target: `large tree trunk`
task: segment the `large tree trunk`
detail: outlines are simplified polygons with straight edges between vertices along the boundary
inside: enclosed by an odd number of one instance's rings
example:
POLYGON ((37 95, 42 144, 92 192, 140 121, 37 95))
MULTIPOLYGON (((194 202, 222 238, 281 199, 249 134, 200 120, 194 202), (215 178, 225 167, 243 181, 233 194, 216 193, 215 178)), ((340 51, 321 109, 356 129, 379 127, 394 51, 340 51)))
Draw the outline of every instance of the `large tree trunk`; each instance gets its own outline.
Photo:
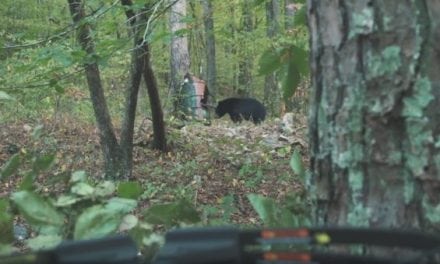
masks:
POLYGON ((440 32, 437 27, 440 20, 440 1, 368 0, 354 1, 308 0, 308 11, 311 40, 312 79, 313 85, 310 131, 312 182, 317 196, 317 223, 344 224, 367 226, 440 228, 440 117, 440 84, 437 79, 440 69, 440 51, 435 44, 440 42, 440 32))
MULTIPOLYGON (((270 113, 278 116, 279 110, 278 108, 279 104, 279 99, 280 97, 277 84, 277 79, 275 73, 271 73, 265 76, 264 98, 264 102, 270 113)), ((266 3, 266 23, 267 27, 266 34, 269 39, 273 39, 279 31, 279 13, 280 9, 279 0, 271 0, 266 3)))
POLYGON ((217 93, 216 86, 216 67, 215 36, 214 31, 213 10, 211 0, 202 0, 203 10, 203 18, 205 30, 206 42, 206 56, 207 72, 206 76, 208 89, 209 87, 210 96, 209 100, 215 102, 217 93))
POLYGON ((186 15, 186 0, 177 0, 171 8, 170 19, 170 26, 172 34, 171 47, 170 75, 170 86, 171 92, 173 99, 174 108, 175 112, 179 107, 177 98, 184 75, 189 72, 190 68, 190 59, 189 54, 188 41, 186 36, 179 36, 175 33, 187 27, 186 22, 182 22, 182 20, 186 15))
MULTIPOLYGON (((110 178, 116 178, 123 174, 123 168, 121 150, 116 138, 105 98, 99 71, 98 64, 94 61, 84 63, 85 73, 97 123, 99 130, 99 134, 104 157, 105 175, 110 178)), ((89 24, 80 22, 85 16, 82 0, 68 0, 69 7, 72 18, 78 29, 77 38, 84 51, 92 58, 95 54, 94 44, 91 36, 91 32, 89 24)))

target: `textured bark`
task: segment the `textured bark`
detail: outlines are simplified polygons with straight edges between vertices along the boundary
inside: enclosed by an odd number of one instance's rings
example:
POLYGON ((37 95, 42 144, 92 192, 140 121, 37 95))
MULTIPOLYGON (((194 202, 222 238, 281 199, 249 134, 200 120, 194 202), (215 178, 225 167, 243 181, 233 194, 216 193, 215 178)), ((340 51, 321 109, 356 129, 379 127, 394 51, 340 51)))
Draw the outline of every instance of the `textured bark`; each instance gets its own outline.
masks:
MULTIPOLYGON (((241 96, 249 96, 252 87, 252 66, 253 58, 251 52, 251 47, 247 47, 241 51, 245 52, 240 59, 238 69, 239 67, 237 94, 241 96)), ((242 32, 245 36, 244 42, 250 41, 247 38, 247 34, 253 31, 252 11, 252 4, 250 0, 243 0, 242 7, 242 32)))
MULTIPOLYGON (((126 114, 124 120, 124 124, 121 139, 121 145, 126 159, 125 163, 131 172, 132 162, 133 138, 133 134, 136 106, 142 75, 147 85, 147 90, 149 97, 152 116, 153 130, 154 135, 153 144, 153 148, 165 151, 166 147, 165 125, 163 119, 163 114, 156 79, 150 61, 150 48, 147 42, 144 41, 143 37, 144 25, 146 25, 148 20, 148 14, 143 10, 137 16, 129 7, 126 11, 126 15, 131 25, 134 38, 134 48, 132 56, 131 68, 130 72, 131 77, 127 92, 126 107, 126 114)), ((120 0, 124 6, 131 7, 133 4, 131 0, 120 0)))
MULTIPOLYGON (((275 73, 272 73, 265 76, 264 101, 265 105, 269 110, 270 113, 277 116, 279 113, 279 108, 278 110, 280 94, 278 90, 277 83, 277 79, 275 73)), ((279 0, 272 0, 266 3, 266 19, 267 29, 266 33, 269 39, 273 39, 277 35, 279 31, 279 11, 280 9, 279 0)))
POLYGON ((203 18, 205 30, 206 40, 206 54, 207 72, 206 77, 207 83, 209 90, 210 96, 209 101, 216 101, 216 96, 217 92, 216 87, 216 63, 215 40, 214 27, 213 14, 213 10, 211 0, 202 0, 203 10, 203 18))
MULTIPOLYGON (((84 67, 90 95, 98 127, 101 144, 104 156, 105 173, 108 178, 116 178, 123 174, 122 169, 123 168, 122 163, 121 151, 116 138, 104 94, 98 66, 95 61, 85 62, 84 67)), ((90 26, 86 23, 80 24, 81 18, 82 20, 85 16, 82 0, 68 0, 69 7, 72 18, 74 22, 78 27, 77 34, 78 41, 86 53, 92 58, 95 54, 95 50, 93 41, 91 37, 91 33, 90 26)))
POLYGON ((157 82, 152 67, 150 59, 150 49, 148 44, 144 43, 145 64, 143 73, 144 79, 146 83, 149 97, 152 114, 153 130, 154 135, 153 148, 163 151, 167 150, 166 138, 165 129, 165 125, 163 117, 163 113, 160 99, 159 95, 157 82))
MULTIPOLYGON (((230 18, 226 24, 227 30, 229 34, 229 38, 231 41, 225 45, 225 54, 228 61, 230 61, 229 65, 228 70, 231 74, 230 78, 230 82, 234 91, 237 90, 238 84, 238 65, 236 61, 237 53, 237 48, 236 43, 240 41, 237 40, 237 28, 235 19, 236 15, 236 8, 232 3, 228 8, 228 14, 230 14, 230 18)), ((218 94, 221 94, 221 91, 218 91, 218 94)))
POLYGON ((132 174, 133 158, 133 145, 134 129, 134 125, 136 114, 136 110, 139 92, 139 89, 142 77, 142 72, 144 67, 142 50, 139 47, 134 49, 130 65, 130 79, 126 89, 126 95, 125 110, 124 117, 122 122, 121 137, 120 145, 122 150, 122 154, 124 162, 124 173, 126 178, 131 178, 132 174))
POLYGON ((186 15, 186 0, 179 0, 171 7, 170 20, 170 25, 171 31, 173 35, 171 42, 170 80, 170 87, 174 105, 174 110, 178 110, 178 102, 177 97, 180 87, 184 75, 189 72, 190 68, 190 59, 189 54, 188 41, 186 36, 178 36, 174 34, 180 30, 186 29, 187 25, 181 21, 186 15))
POLYGON ((317 223, 361 225, 366 226, 440 228, 440 121, 439 117, 440 87, 437 76, 440 71, 440 50, 435 46, 440 40, 438 27, 440 20, 440 2, 435 0, 420 1, 398 0, 379 1, 371 0, 348 1, 334 0, 308 0, 308 16, 311 40, 312 82, 313 86, 310 122, 311 166, 312 174, 311 181, 317 201, 317 223))
POLYGON ((121 137, 121 144, 122 154, 124 161, 124 173, 126 178, 131 178, 132 174, 133 158, 133 147, 134 125, 136 114, 136 109, 138 100, 140 84, 141 82, 144 63, 143 51, 141 47, 142 41, 143 40, 139 26, 142 22, 141 19, 137 19, 133 10, 129 8, 132 4, 132 0, 121 0, 121 4, 127 7, 125 12, 131 28, 131 34, 134 40, 134 48, 132 54, 130 65, 130 78, 126 89, 125 110, 124 117, 122 122, 121 137))

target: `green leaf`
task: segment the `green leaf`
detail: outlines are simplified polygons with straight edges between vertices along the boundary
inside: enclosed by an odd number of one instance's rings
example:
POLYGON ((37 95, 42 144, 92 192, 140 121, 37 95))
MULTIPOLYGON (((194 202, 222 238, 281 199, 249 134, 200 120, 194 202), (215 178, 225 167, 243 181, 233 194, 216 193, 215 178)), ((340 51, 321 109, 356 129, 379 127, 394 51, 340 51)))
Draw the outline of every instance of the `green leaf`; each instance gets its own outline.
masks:
POLYGON ((25 175, 20 184, 19 189, 21 190, 25 190, 30 191, 34 189, 34 188, 33 184, 37 175, 34 171, 28 171, 25 175))
POLYGON ((309 53, 305 50, 299 47, 295 46, 291 46, 290 48, 291 58, 291 63, 293 60, 296 67, 302 76, 305 76, 309 74, 309 53))
POLYGON ((69 53, 68 55, 63 49, 58 48, 56 49, 55 49, 51 52, 52 54, 51 58, 56 62, 60 64, 65 68, 66 68, 72 65, 73 63, 73 61, 69 53))
POLYGON ((227 223, 228 222, 231 220, 231 217, 234 212, 238 210, 237 209, 234 205, 234 196, 230 194, 224 197, 223 198, 221 202, 221 207, 223 210, 222 218, 223 222, 227 223))
POLYGON ((301 155, 300 155, 298 150, 295 150, 294 153, 293 153, 289 163, 291 167, 295 174, 297 174, 300 178, 304 180, 305 176, 305 169, 302 160, 301 155))
POLYGON ((175 226, 180 223, 196 223, 200 221, 200 218, 198 213, 192 205, 188 201, 184 200, 177 201, 179 202, 158 205, 154 205, 147 209, 144 213, 144 220, 152 224, 161 224, 165 225, 169 227, 175 226))
POLYGON ((307 26, 307 15, 306 17, 307 8, 306 10, 307 5, 303 4, 300 9, 296 12, 295 11, 294 20, 294 25, 295 27, 302 26, 307 26))
POLYGON ((60 94, 64 94, 65 90, 64 87, 63 87, 60 85, 56 85, 55 87, 55 91, 60 94))
POLYGON ((120 213, 125 214, 130 212, 135 209, 137 205, 137 201, 135 200, 122 198, 114 197, 109 200, 105 206, 105 208, 115 212, 116 213, 120 213))
POLYGON ((84 199, 81 198, 76 196, 68 195, 60 195, 56 201, 55 200, 54 206, 59 207, 66 207, 74 204, 84 199))
POLYGON ((168 31, 152 31, 145 37, 145 41, 148 43, 152 44, 158 42, 156 41, 161 41, 165 43, 170 43, 172 34, 168 31))
POLYGON ((281 54, 272 48, 265 51, 260 58, 259 63, 259 69, 258 74, 261 75, 266 75, 272 73, 278 69, 283 65, 282 60, 281 54))
POLYGON ((57 92, 61 94, 64 93, 64 89, 58 82, 58 80, 54 79, 50 79, 49 84, 50 87, 54 88, 57 92))
POLYGON ((49 169, 53 163, 55 159, 55 154, 50 154, 41 156, 35 158, 33 162, 33 170, 36 172, 45 171, 49 169))
POLYGON ((119 227, 119 232, 131 230, 136 227, 139 221, 139 219, 134 215, 131 214, 124 216, 121 223, 119 227))
POLYGON ((302 77, 308 76, 309 72, 308 58, 308 54, 305 50, 295 46, 291 46, 289 49, 289 57, 290 59, 287 66, 287 73, 283 81, 283 95, 284 99, 288 99, 294 94, 302 79, 302 77))
POLYGON ((120 182, 118 186, 118 196, 123 198, 136 199, 141 195, 143 191, 142 187, 139 182, 120 182))
POLYGON ((5 180, 17 171, 18 168, 21 163, 20 153, 16 153, 9 159, 2 169, 0 175, 0 180, 5 180))
POLYGON ((44 126, 42 125, 37 125, 34 129, 32 133, 32 136, 34 140, 38 140, 41 136, 43 132, 44 126))
POLYGON ((266 226, 272 227, 276 227, 278 225, 277 218, 276 208, 277 206, 275 202, 271 199, 264 197, 260 195, 252 194, 248 194, 248 198, 252 206, 262 220, 266 226))
POLYGON ((26 242, 27 246, 32 250, 35 251, 53 248, 62 242, 62 237, 58 235, 39 235, 39 236, 29 239, 26 242))
POLYGON ((70 180, 72 183, 81 182, 86 182, 87 180, 87 175, 85 171, 79 170, 81 171, 76 171, 72 173, 72 176, 70 180))
POLYGON ((85 51, 78 47, 77 49, 71 51, 70 55, 74 62, 78 63, 82 63, 87 55, 87 53, 85 51))
MULTIPOLYGON (((158 234, 154 233, 153 233, 148 236, 143 237, 142 242, 143 245, 148 247, 152 247, 155 245, 159 246, 164 244, 164 240, 165 240, 163 235, 158 234)), ((155 250, 156 251, 159 249, 155 250)))
POLYGON ((16 192, 11 195, 11 198, 18 208, 20 212, 30 224, 37 227, 50 226, 57 228, 61 228, 64 224, 64 218, 62 214, 57 211, 50 203, 40 196, 35 193, 27 191, 19 191, 21 192, 16 192))
POLYGON ((14 98, 5 92, 4 91, 0 91, 0 100, 13 100, 14 98))
POLYGON ((267 1, 268 0, 254 0, 253 5, 255 7, 257 7, 261 5, 267 1))
POLYGON ((101 182, 95 186, 95 195, 99 197, 106 197, 111 195, 115 192, 116 186, 115 188, 115 183, 111 181, 103 181, 105 182, 101 182))
POLYGON ((84 211, 78 218, 75 224, 74 233, 74 239, 83 239, 98 238, 106 236, 116 232, 120 224, 122 219, 122 215, 114 212, 116 211, 105 208, 101 205, 97 205, 89 208, 84 211))
POLYGON ((286 76, 285 76, 282 84, 283 92, 283 98, 286 100, 291 97, 292 97, 296 90, 300 82, 301 77, 296 65, 294 61, 290 61, 287 67, 287 72, 286 76))
POLYGON ((71 187, 71 193, 76 194, 80 196, 88 196, 86 197, 92 196, 94 195, 95 189, 90 185, 84 182, 80 182, 71 187))
POLYGON ((49 82, 49 86, 51 87, 55 87, 53 86, 57 85, 58 81, 55 79, 50 79, 49 82))
POLYGON ((4 199, 0 199, 0 244, 3 243, 11 243, 14 241, 13 230, 13 218, 11 214, 9 212, 9 204, 8 200, 4 199))
POLYGON ((0 256, 10 255, 10 254, 14 253, 14 249, 12 247, 10 243, 6 244, 0 243, 0 256))

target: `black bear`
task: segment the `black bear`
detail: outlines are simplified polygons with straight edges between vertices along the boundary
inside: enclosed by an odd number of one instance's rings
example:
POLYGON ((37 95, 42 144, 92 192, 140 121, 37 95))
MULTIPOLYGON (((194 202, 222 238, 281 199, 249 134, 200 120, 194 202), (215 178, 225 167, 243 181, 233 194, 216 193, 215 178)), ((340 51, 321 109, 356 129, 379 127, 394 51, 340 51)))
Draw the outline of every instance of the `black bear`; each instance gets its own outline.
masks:
POLYGON ((251 98, 228 98, 219 102, 217 106, 215 111, 217 116, 220 117, 224 116, 225 114, 229 114, 231 119, 234 123, 241 122, 243 118, 246 120, 250 120, 257 124, 264 121, 266 114, 266 110, 263 104, 255 99, 251 98))

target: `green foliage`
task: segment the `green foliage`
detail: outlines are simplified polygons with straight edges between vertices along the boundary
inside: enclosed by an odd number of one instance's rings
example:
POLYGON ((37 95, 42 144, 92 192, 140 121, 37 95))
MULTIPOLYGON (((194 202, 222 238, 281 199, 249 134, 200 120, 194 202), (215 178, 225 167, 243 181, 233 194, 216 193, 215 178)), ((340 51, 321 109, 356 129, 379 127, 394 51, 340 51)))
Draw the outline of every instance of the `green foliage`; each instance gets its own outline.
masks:
POLYGON ((13 100, 13 97, 6 93, 7 92, 1 91, 0 92, 0 100, 13 100))
POLYGON ((245 185, 248 187, 252 188, 256 188, 257 187, 259 183, 261 183, 264 177, 263 173, 260 167, 256 167, 251 163, 247 162, 249 163, 246 163, 240 168, 239 173, 239 177, 245 180, 245 185))
POLYGON ((138 182, 122 182, 118 184, 118 196, 120 197, 133 199, 137 199, 142 193, 143 192, 142 187, 138 182))
POLYGON ((26 191, 20 191, 12 194, 11 198, 14 203, 18 208, 20 212, 31 225, 36 229, 40 231, 45 234, 55 234, 60 232, 62 227, 64 223, 64 216, 58 212, 52 204, 41 196, 35 193, 26 191))
POLYGON ((0 180, 5 180, 10 176, 16 172, 19 167, 19 166, 21 163, 20 154, 18 153, 16 154, 14 154, 3 167, 0 172, 0 180))
MULTIPOLYGON (((145 221, 139 220, 132 212, 137 208, 138 202, 130 198, 139 198, 143 190, 142 186, 136 182, 122 182, 117 185, 111 181, 103 181, 95 182, 90 180, 85 171, 77 171, 73 172, 68 183, 69 187, 66 191, 54 197, 39 194, 34 191, 34 182, 27 180, 28 176, 34 178, 49 169, 54 159, 54 155, 41 156, 34 152, 29 152, 24 158, 17 161, 17 157, 12 157, 13 162, 9 161, 7 168, 7 175, 11 176, 11 166, 19 168, 26 162, 30 163, 30 170, 26 171, 24 178, 27 186, 26 190, 11 193, 11 202, 18 210, 20 216, 24 218, 34 231, 36 236, 26 240, 26 245, 32 249, 41 249, 54 246, 65 238, 84 239, 106 236, 118 232, 128 232, 133 235, 140 245, 144 247, 154 247, 162 240, 161 236, 153 232, 153 226, 147 223, 155 225, 163 225, 168 228, 185 223, 196 223, 200 222, 199 214, 187 200, 183 199, 173 203, 153 205, 144 212, 145 221), (114 197, 116 191, 120 197, 114 197)), ((0 200, 0 220, 1 232, 0 249, 7 252, 8 248, 1 243, 9 243, 12 239, 12 217, 8 212, 9 203, 5 200, 0 200)), ((42 139, 43 131, 37 128, 33 134, 36 139, 42 139)))
POLYGON ((95 205, 84 210, 79 216, 75 224, 74 235, 74 239, 83 239, 101 237, 114 233, 117 229, 122 219, 120 215, 114 213, 119 213, 118 211, 110 210, 102 205, 95 205))
POLYGON ((309 71, 308 60, 308 52, 304 49, 294 45, 289 45, 285 47, 276 49, 271 48, 265 51, 260 58, 259 65, 259 74, 266 75, 275 72, 279 74, 282 81, 283 97, 286 99, 293 95, 300 82, 308 78, 309 71))
POLYGON ((259 195, 253 194, 249 194, 248 198, 251 204, 263 222, 265 226, 272 227, 296 227, 310 224, 305 210, 306 206, 303 200, 296 195, 286 197, 285 201, 280 203, 273 199, 269 198, 259 195), (279 205, 283 203, 283 206, 279 205))
POLYGON ((7 243, 11 243, 13 240, 13 219, 9 211, 9 204, 7 200, 5 199, 0 199, 0 248, 2 246, 1 245, 7 243))
POLYGON ((143 213, 145 221, 146 221, 152 224, 160 225, 164 225, 169 228, 173 226, 177 226, 181 223, 196 223, 201 220, 199 214, 191 204, 185 199, 182 199, 177 202, 157 205, 154 205, 149 208, 143 213))
POLYGON ((49 169, 53 163, 55 159, 55 155, 53 154, 46 154, 48 155, 43 155, 34 157, 33 162, 33 170, 35 173, 39 173, 45 171, 49 169))
POLYGON ((262 75, 266 75, 274 72, 283 66, 285 62, 283 60, 283 53, 286 51, 283 49, 275 49, 271 48, 267 50, 261 55, 259 62, 259 74, 262 75))
POLYGON ((72 234, 73 238, 78 239, 93 238, 100 237, 114 233, 118 230, 125 216, 135 209, 138 203, 134 200, 114 197, 111 197, 115 190, 115 185, 110 182, 100 182, 94 185, 87 182, 84 172, 77 172, 72 175, 71 181, 72 185, 70 193, 61 195, 54 201, 51 199, 41 196, 34 192, 26 191, 15 192, 11 195, 11 199, 15 206, 19 209, 20 213, 33 228, 38 231, 39 236, 27 242, 30 247, 37 248, 47 243, 53 245, 59 242, 65 234, 72 234), (72 223, 66 225, 67 221, 72 223), (73 225, 73 230, 69 229, 73 225))
POLYGON ((305 169, 302 160, 302 158, 298 150, 295 150, 291 157, 290 161, 289 163, 292 169, 300 178, 304 180, 305 178, 305 169))
MULTIPOLYGON (((87 62, 98 62, 112 117, 117 123, 122 115, 124 92, 128 77, 130 55, 132 43, 126 27, 124 9, 117 5, 110 7, 108 2, 97 0, 85 1, 87 12, 94 10, 85 23, 91 24, 93 37, 96 43, 96 53, 88 57, 76 43, 70 16, 64 0, 29 1, 25 0, 7 0, 0 8, 0 19, 5 30, 0 31, 0 45, 17 46, 13 48, 0 50, 0 58, 4 61, 0 66, 0 120, 51 120, 60 117, 78 117, 87 122, 93 120, 93 109, 89 100, 86 81, 80 68, 87 62)), ((165 183, 159 184, 152 183, 97 181, 90 179, 85 171, 66 172, 66 187, 42 192, 42 183, 36 180, 38 176, 46 175, 55 182, 59 176, 52 175, 51 168, 56 162, 54 151, 46 149, 31 151, 24 149, 10 158, 0 171, 0 183, 15 177, 21 177, 20 191, 13 193, 13 204, 29 223, 37 236, 28 240, 27 245, 33 249, 54 245, 62 239, 99 237, 117 232, 129 232, 140 245, 152 245, 162 240, 154 231, 157 225, 168 228, 184 224, 200 222, 200 214, 189 201, 193 198, 195 191, 194 177, 206 168, 200 168, 199 159, 189 159, 185 162, 176 162, 176 166, 165 174, 192 183, 172 189, 165 183), (139 202, 147 199, 150 207, 144 211, 145 221, 138 218, 134 213, 139 202), (174 202, 163 204, 155 204, 165 192, 167 202, 172 198, 174 202), (36 213, 29 205, 42 210, 36 213), (179 200, 174 197, 186 197, 179 200)), ((217 49, 218 80, 222 89, 221 95, 235 92, 224 88, 237 86, 237 66, 242 59, 257 58, 261 53, 259 76, 256 67, 252 68, 254 94, 261 97, 263 90, 263 75, 275 72, 279 74, 286 94, 305 78, 307 66, 307 36, 293 37, 284 34, 274 41, 266 39, 266 26, 262 20, 265 10, 252 6, 257 23, 252 32, 246 32, 238 27, 241 18, 239 2, 215 2, 215 32, 217 49), (230 12, 234 9, 238 10, 233 16, 230 12)), ((162 95, 168 95, 169 63, 169 44, 171 37, 168 28, 168 20, 160 11, 151 23, 152 30, 145 38, 151 45, 152 60, 162 95)), ((206 206, 202 211, 206 217, 203 222, 229 224, 233 214, 237 213, 234 195, 230 194, 218 200, 218 204, 206 206)), ((238 174, 246 187, 257 188, 264 179, 263 167, 252 162, 246 163, 241 154, 226 154, 228 163, 241 166, 238 174)), ((193 72, 198 72, 203 62, 202 56, 197 51, 202 50, 199 24, 201 16, 193 15, 184 19, 191 26, 175 34, 189 36, 193 52, 193 72)), ((273 203, 254 198, 254 202, 265 217, 274 221, 275 215, 281 215, 281 224, 294 217, 280 209, 268 209, 273 203), (269 210, 274 211, 274 217, 270 216, 269 210)), ((12 234, 12 217, 7 209, 3 210, 0 202, 0 243, 12 234)), ((41 127, 33 131, 34 140, 44 140, 44 132, 41 127)), ((293 200, 287 212, 298 209, 299 200, 293 200)), ((144 3, 136 3, 133 10, 139 10, 144 7, 144 3)), ((158 166, 149 170, 164 170, 158 166)), ((219 158, 225 157, 223 150, 219 158)))
POLYGON ((228 195, 224 197, 223 198, 220 205, 222 210, 222 222, 225 223, 225 224, 230 222, 231 220, 232 214, 238 209, 234 206, 235 202, 234 200, 235 200, 233 195, 228 195))
MULTIPOLYGON (((297 192, 291 193, 286 196, 283 201, 280 202, 270 198, 254 194, 249 194, 248 198, 252 206, 263 222, 265 226, 272 227, 296 227, 310 224, 310 207, 309 202, 306 198, 306 192, 302 190, 297 192)), ((299 150, 295 150, 290 159, 289 164, 295 174, 299 176, 303 184, 305 184, 306 173, 299 150)))
POLYGON ((218 200, 219 204, 217 205, 207 205, 202 208, 202 216, 203 224, 210 225, 210 226, 215 225, 229 225, 231 222, 231 218, 234 213, 238 211, 235 205, 235 200, 233 195, 227 195, 218 200))
MULTIPOLYGON (((50 169, 55 159, 55 155, 51 153, 47 154, 45 153, 41 153, 28 152, 24 149, 19 153, 14 154, 5 164, 0 171, 0 181, 4 181, 8 178, 15 174, 24 175, 24 177, 20 185, 20 190, 30 190, 32 186, 34 180, 37 175, 50 169)), ((42 132, 38 126, 33 132, 33 137, 38 139, 42 132)))
MULTIPOLYGON (((307 6, 305 3, 301 3, 303 4, 299 10, 296 13, 294 17, 294 25, 297 26, 307 26, 307 6)), ((300 2, 302 1, 297 1, 300 2)), ((303 0, 302 2, 304 2, 303 0)))
POLYGON ((62 242, 62 237, 58 235, 40 235, 33 238, 27 239, 26 244, 30 249, 35 251, 40 250, 48 249, 52 248, 56 246, 60 243, 62 242))

